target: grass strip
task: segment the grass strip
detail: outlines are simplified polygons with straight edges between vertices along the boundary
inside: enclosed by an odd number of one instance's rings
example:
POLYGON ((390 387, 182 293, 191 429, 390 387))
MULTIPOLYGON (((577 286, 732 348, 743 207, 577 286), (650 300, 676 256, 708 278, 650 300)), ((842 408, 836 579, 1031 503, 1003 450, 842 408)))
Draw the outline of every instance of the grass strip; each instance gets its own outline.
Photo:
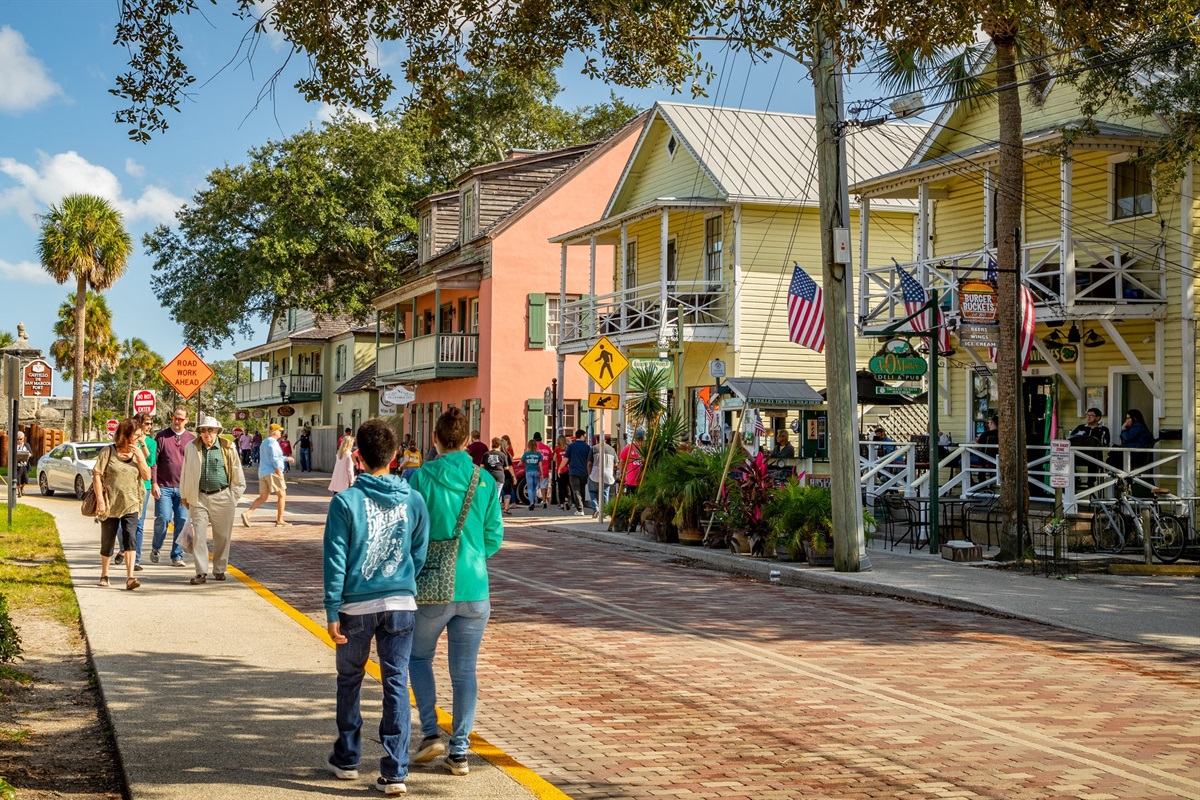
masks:
POLYGON ((58 621, 76 628, 80 618, 79 608, 53 515, 26 505, 17 505, 14 510, 13 523, 10 530, 0 521, 0 593, 6 597, 10 612, 38 609, 49 614, 58 621))

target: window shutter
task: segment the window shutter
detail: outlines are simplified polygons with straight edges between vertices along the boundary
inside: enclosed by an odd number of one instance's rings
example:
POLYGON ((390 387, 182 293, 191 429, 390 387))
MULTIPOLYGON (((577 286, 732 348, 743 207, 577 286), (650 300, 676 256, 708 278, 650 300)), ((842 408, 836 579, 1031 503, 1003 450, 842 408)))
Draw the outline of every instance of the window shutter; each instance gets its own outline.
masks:
POLYGON ((546 295, 542 294, 529 294, 528 299, 528 349, 545 349, 547 336, 546 295))
MULTIPOLYGON (((545 424, 545 411, 543 398, 528 399, 526 405, 527 410, 526 421, 526 433, 525 442, 533 438, 534 432, 543 431, 545 424)), ((519 449, 516 443, 514 443, 514 450, 518 449, 524 450, 523 442, 519 449)))

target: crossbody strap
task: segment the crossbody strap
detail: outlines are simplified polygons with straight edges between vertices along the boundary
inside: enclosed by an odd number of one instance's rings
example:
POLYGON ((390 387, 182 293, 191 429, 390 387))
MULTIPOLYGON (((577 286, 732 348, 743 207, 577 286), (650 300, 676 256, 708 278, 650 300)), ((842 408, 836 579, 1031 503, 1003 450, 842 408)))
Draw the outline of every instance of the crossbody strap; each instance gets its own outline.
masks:
POLYGON ((479 483, 481 474, 481 468, 477 464, 474 468, 470 484, 467 491, 462 509, 459 516, 453 533, 452 538, 456 538, 460 535, 463 528, 479 483))

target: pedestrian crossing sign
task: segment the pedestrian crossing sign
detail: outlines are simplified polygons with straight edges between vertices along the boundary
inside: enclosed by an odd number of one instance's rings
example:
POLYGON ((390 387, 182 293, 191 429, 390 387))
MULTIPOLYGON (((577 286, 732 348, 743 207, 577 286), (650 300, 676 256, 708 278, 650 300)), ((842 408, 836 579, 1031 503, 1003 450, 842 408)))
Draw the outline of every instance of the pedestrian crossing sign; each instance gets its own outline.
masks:
POLYGON ((612 410, 618 408, 620 404, 618 394, 592 392, 594 393, 589 393, 588 406, 588 410, 612 410))
POLYGON ((607 388, 629 367, 629 361, 606 336, 602 336, 599 341, 582 357, 580 364, 601 391, 607 388))

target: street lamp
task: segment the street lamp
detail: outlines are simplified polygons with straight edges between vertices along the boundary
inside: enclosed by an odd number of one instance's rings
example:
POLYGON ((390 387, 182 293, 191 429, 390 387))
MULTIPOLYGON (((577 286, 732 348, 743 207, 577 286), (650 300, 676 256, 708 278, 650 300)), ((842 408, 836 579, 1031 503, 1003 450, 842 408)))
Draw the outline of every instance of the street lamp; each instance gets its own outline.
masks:
POLYGON ((282 403, 286 404, 288 400, 288 386, 286 380, 281 378, 279 385, 280 398, 282 403))

